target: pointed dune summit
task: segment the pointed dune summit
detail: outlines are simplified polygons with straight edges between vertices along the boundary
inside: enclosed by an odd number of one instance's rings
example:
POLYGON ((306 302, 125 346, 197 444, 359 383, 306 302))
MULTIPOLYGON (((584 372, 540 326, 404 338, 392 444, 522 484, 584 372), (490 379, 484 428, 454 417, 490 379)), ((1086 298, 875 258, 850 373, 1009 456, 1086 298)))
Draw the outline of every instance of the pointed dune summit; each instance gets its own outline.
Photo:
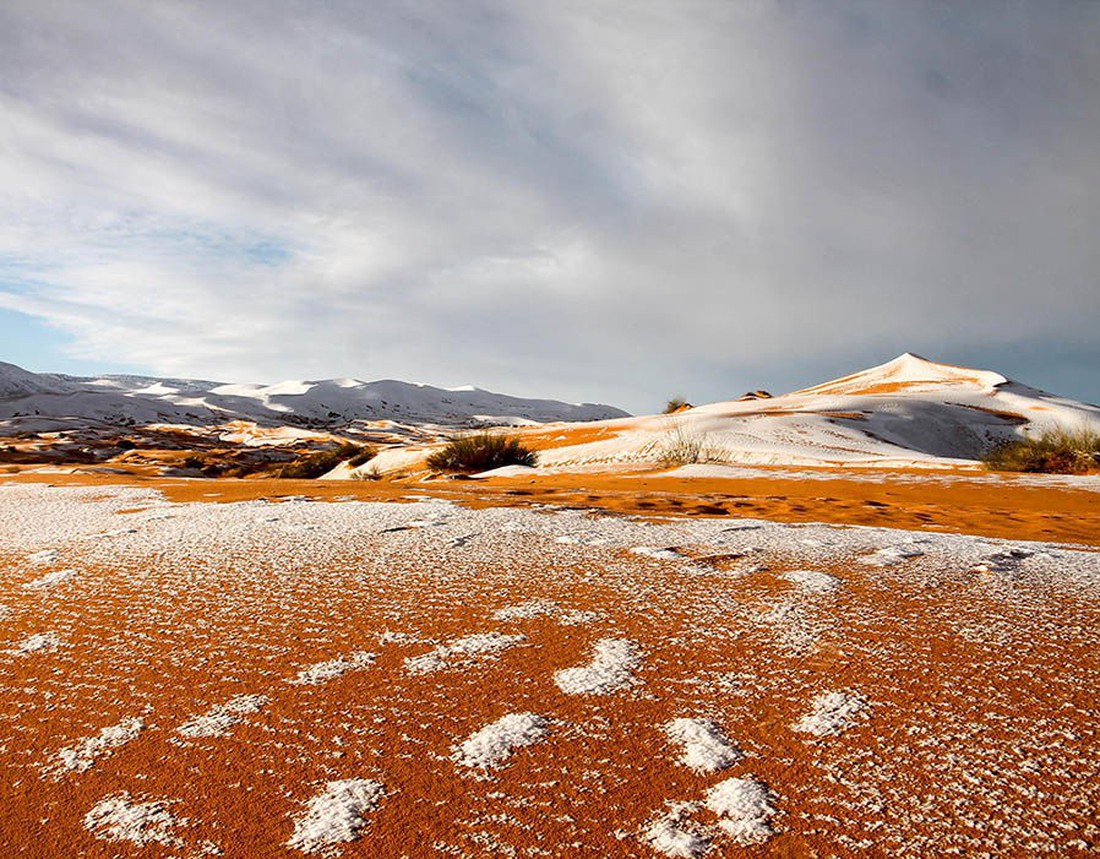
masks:
POLYGON ((888 362, 851 375, 775 397, 748 397, 700 406, 680 413, 596 422, 530 438, 542 448, 539 461, 541 468, 594 469, 641 467, 687 468, 679 473, 701 475, 729 465, 919 468, 976 468, 981 457, 998 443, 1052 429, 1074 430, 1100 426, 1100 408, 1043 392, 1012 380, 996 372, 938 363, 908 352, 888 362))

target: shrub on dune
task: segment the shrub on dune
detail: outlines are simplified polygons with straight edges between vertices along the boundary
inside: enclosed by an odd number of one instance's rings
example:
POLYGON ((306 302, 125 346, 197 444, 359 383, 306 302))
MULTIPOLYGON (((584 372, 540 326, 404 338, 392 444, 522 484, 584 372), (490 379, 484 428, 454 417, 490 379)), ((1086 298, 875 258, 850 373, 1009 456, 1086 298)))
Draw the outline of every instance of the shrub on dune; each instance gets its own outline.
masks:
POLYGON ((538 454, 524 446, 518 438, 502 434, 484 432, 458 437, 451 440, 444 447, 428 456, 427 465, 436 471, 471 472, 485 471, 509 465, 535 466, 538 454))
MULTIPOLYGON (((344 461, 357 459, 363 455, 366 450, 357 445, 348 443, 332 449, 315 452, 303 456, 279 469, 277 477, 287 479, 316 479, 328 472, 344 461)), ((361 462, 367 461, 368 457, 361 462)))
POLYGON ((982 458, 988 470, 1040 473, 1079 474, 1100 470, 1100 431, 1091 428, 1076 430, 1059 429, 1048 431, 1037 437, 1013 440, 994 447, 982 458))

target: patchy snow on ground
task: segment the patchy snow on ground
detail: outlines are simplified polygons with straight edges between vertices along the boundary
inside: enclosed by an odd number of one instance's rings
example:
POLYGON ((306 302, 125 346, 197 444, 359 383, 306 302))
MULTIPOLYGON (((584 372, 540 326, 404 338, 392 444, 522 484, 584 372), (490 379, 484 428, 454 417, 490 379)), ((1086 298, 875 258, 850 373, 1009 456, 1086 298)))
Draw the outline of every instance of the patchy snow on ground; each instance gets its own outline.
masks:
POLYGON ((30 582, 26 583, 23 587, 29 590, 45 589, 61 583, 73 577, 78 572, 74 569, 64 569, 50 572, 30 582))
POLYGON ((559 609, 554 602, 545 600, 533 600, 526 602, 501 608, 494 611, 492 616, 494 620, 505 621, 534 618, 555 613, 559 609))
POLYGON ((848 728, 859 718, 866 715, 868 707, 866 699, 862 695, 837 691, 831 691, 820 694, 813 699, 811 712, 804 716, 792 726, 793 730, 821 737, 839 734, 848 728))
POLYGON ((640 665, 641 659, 637 645, 630 640, 606 638, 596 642, 594 658, 587 664, 560 670, 554 673, 554 681, 565 694, 608 694, 637 682, 633 672, 640 665))
POLYGON ((817 593, 826 593, 834 591, 840 587, 841 581, 836 577, 820 571, 810 570, 792 570, 782 573, 782 577, 789 582, 808 592, 817 593))
POLYGON ((643 840, 659 853, 678 859, 694 859, 706 853, 712 846, 711 840, 691 818, 691 814, 699 809, 697 803, 673 803, 671 807, 648 826, 643 833, 643 840))
POLYGON ((233 698, 224 704, 215 706, 205 713, 191 719, 177 729, 177 733, 185 737, 194 738, 224 736, 237 724, 243 721, 245 716, 259 712, 268 702, 267 696, 260 694, 243 694, 233 698))
POLYGON ((115 841, 127 841, 139 847, 143 847, 151 843, 157 843, 168 846, 176 846, 181 843, 172 833, 172 829, 181 823, 168 811, 165 801, 133 802, 128 793, 121 793, 101 800, 84 816, 84 826, 100 839, 115 841))
POLYGON ((681 763, 700 774, 719 772, 740 760, 744 754, 728 738, 720 726, 711 720, 700 718, 676 718, 664 725, 664 732, 674 741, 682 745, 681 763))
POLYGON ((451 758, 460 765, 485 769, 498 768, 518 748, 534 745, 542 741, 549 734, 549 721, 535 713, 525 712, 509 714, 475 732, 455 747, 451 758))
POLYGON ((109 754, 115 749, 129 742, 138 736, 145 727, 143 720, 135 717, 129 717, 117 724, 104 728, 98 735, 86 738, 76 746, 63 749, 58 752, 56 763, 46 769, 57 773, 66 772, 83 772, 91 768, 98 758, 109 754))
POLYGON ((59 552, 55 549, 46 549, 32 553, 27 557, 27 562, 32 564, 41 566, 51 564, 57 559, 59 552))
POLYGON ((861 558, 860 562, 868 566, 881 567, 894 566, 910 559, 923 556, 924 551, 912 545, 896 545, 882 548, 871 554, 861 558))
POLYGON ((303 669, 293 678, 287 681, 294 685, 317 685, 327 682, 355 669, 369 667, 376 658, 376 654, 370 652, 361 651, 350 654, 350 656, 316 663, 303 669))
POLYGON ((522 642, 526 637, 521 634, 504 634, 496 632, 491 632, 466 636, 438 646, 428 653, 405 659, 405 668, 411 674, 424 674, 458 667, 476 659, 493 658, 505 650, 522 642))
POLYGON ((770 822, 777 809, 772 805, 776 798, 765 784, 751 776, 730 778, 714 786, 707 792, 705 800, 706 807, 721 817, 718 826, 740 846, 748 846, 766 841, 775 833, 770 822))
POLYGON ((674 549, 666 547, 636 546, 631 547, 629 551, 633 554, 660 560, 678 560, 684 557, 682 554, 674 549))
POLYGON ((333 845, 350 842, 357 839, 362 828, 367 824, 366 815, 377 807, 384 794, 384 786, 380 782, 364 779, 346 779, 328 782, 323 791, 309 800, 304 814, 295 820, 293 833, 288 841, 287 846, 309 853, 326 853, 333 845))
POLYGON ((26 656, 37 653, 54 651, 62 645, 61 637, 52 631, 41 633, 36 633, 29 636, 13 648, 8 649, 6 653, 19 656, 26 656))

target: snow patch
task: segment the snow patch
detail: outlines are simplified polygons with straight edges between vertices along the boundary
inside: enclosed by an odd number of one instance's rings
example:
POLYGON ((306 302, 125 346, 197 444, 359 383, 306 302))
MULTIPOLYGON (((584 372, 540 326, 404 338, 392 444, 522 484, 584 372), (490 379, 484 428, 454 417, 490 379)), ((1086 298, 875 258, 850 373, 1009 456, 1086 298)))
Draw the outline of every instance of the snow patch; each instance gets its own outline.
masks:
POLYGON ((547 737, 549 724, 546 719, 536 714, 526 712, 507 715, 475 732, 454 749, 452 759, 462 766, 489 769, 499 767, 512 753, 514 749, 534 745, 547 737))
POLYGON ((223 736, 230 732, 233 726, 243 721, 245 716, 259 712, 268 701, 267 696, 257 694, 247 695, 235 696, 225 704, 216 706, 204 714, 193 718, 177 729, 179 734, 190 738, 223 736))
POLYGON ((528 619, 551 614, 557 611, 557 606, 554 602, 545 600, 535 600, 498 609, 492 615, 493 619, 503 621, 522 619, 528 619))
POLYGON ((642 838, 655 850, 663 855, 680 859, 693 859, 702 855, 711 848, 711 840, 700 833, 690 820, 690 813, 696 810, 697 806, 693 803, 676 803, 664 814, 647 827, 642 838))
POLYGON ((333 845, 357 840, 361 829, 367 824, 365 815, 377 806, 384 794, 384 787, 380 782, 363 779, 348 779, 328 782, 324 790, 309 800, 305 813, 294 821, 296 827, 286 846, 309 853, 324 852, 333 845))
POLYGON ((740 760, 743 755, 740 749, 731 743, 722 728, 711 720, 699 718, 676 718, 664 725, 664 732, 674 741, 682 745, 681 763, 700 774, 719 772, 740 760))
POLYGON ((9 655, 26 656, 36 653, 53 651, 62 645, 61 639, 55 632, 49 631, 48 632, 32 634, 15 647, 6 651, 9 655))
POLYGON ((501 652, 526 639, 522 634, 508 635, 496 632, 466 636, 438 646, 434 650, 420 656, 406 658, 404 665, 409 674, 424 674, 447 669, 467 662, 474 658, 489 658, 497 656, 501 652))
POLYGON ((767 785, 751 776, 731 778, 717 784, 707 792, 705 801, 706 807, 721 817, 718 825, 742 847, 766 842, 774 833, 769 821, 776 811, 773 805, 775 797, 767 785))
POLYGON ((628 639, 608 639, 599 640, 595 646, 595 656, 587 665, 572 667, 555 672, 554 681, 565 694, 605 694, 616 691, 636 681, 632 673, 640 663, 640 655, 637 645, 628 639))
POLYGON ((840 580, 834 576, 819 571, 809 570, 794 570, 781 573, 784 579, 806 591, 817 593, 826 593, 834 591, 840 587, 840 580))
POLYGON ((909 559, 922 556, 924 552, 911 546, 891 546, 882 548, 871 554, 861 558, 860 562, 868 566, 881 567, 895 566, 909 559))
POLYGON ((644 546, 637 546, 629 549, 630 553, 659 560, 676 560, 684 557, 681 553, 671 548, 664 548, 644 546))
POLYGON ((180 823, 168 812, 165 801, 132 802, 128 793, 121 793, 100 801, 84 817, 84 826, 101 840, 128 841, 140 847, 153 842, 171 846, 178 846, 182 843, 171 834, 171 830, 180 823))
POLYGON ((357 668, 369 667, 376 658, 376 654, 368 652, 361 651, 353 653, 348 657, 316 663, 302 670, 292 679, 287 682, 296 685, 317 685, 331 680, 357 668))
POLYGON ((23 585, 23 588, 28 590, 43 589, 59 584, 69 579, 75 575, 77 571, 74 569, 64 569, 50 572, 34 580, 23 585))
POLYGON ((851 726, 858 717, 865 715, 868 705, 865 698, 861 695, 836 691, 822 693, 813 699, 811 712, 792 725, 793 730, 821 737, 839 734, 851 726))
POLYGON ((97 736, 87 738, 74 747, 62 749, 58 754, 58 761, 50 770, 57 772, 84 772, 91 768, 99 757, 111 754, 112 751, 136 738, 146 725, 140 718, 130 717, 115 725, 104 728, 97 736))

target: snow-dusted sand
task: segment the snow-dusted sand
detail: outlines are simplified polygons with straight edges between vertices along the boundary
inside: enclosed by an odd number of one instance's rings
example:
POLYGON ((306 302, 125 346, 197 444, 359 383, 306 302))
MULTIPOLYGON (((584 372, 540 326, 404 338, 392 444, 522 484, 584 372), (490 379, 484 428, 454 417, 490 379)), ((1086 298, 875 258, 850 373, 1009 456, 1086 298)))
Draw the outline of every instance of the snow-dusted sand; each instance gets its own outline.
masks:
MULTIPOLYGON (((0 655, 0 842, 12 856, 149 855, 669 856, 808 855, 1086 855, 1098 845, 1099 782, 1100 554, 1088 545, 723 517, 650 520, 564 508, 462 507, 437 498, 319 503, 300 498, 176 504, 147 487, 0 484, 0 604, 5 605, 0 655), (57 568, 80 571, 51 587, 25 587, 57 568), (630 552, 642 547, 676 547, 666 557, 630 552)), ((236 483, 206 482, 193 491, 224 499, 236 483)))

